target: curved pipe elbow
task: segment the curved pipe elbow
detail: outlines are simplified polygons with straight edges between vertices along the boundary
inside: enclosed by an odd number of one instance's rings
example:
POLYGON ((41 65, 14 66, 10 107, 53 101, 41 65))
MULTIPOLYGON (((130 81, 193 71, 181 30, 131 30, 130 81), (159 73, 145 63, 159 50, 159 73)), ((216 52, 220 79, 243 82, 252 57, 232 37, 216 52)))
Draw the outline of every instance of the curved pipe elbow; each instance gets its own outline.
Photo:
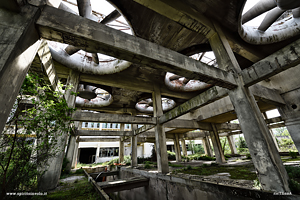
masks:
POLYGON ((203 82, 196 80, 189 80, 185 85, 184 78, 171 81, 170 82, 170 77, 174 75, 174 74, 167 72, 166 76, 165 77, 165 83, 168 88, 174 91, 183 92, 191 92, 201 90, 211 86, 210 84, 207 84, 203 82))
POLYGON ((75 102, 76 107, 94 108, 98 108, 108 106, 113 102, 113 98, 112 95, 109 94, 103 97, 98 96, 95 98, 90 100, 84 99, 80 97, 77 96, 75 102))
MULTIPOLYGON (((162 107, 163 111, 167 111, 175 107, 176 106, 176 102, 174 100, 170 99, 166 100, 168 101, 163 101, 162 103, 162 107)), ((138 102, 135 106, 136 109, 141 112, 148 113, 153 113, 153 107, 151 106, 146 106, 146 104, 138 104, 138 102)))
POLYGON ((102 75, 111 74, 120 72, 126 69, 131 66, 132 63, 127 61, 121 60, 115 59, 117 60, 97 64, 90 59, 86 56, 78 53, 76 53, 71 56, 67 53, 66 53, 64 49, 67 45, 54 42, 48 42, 48 43, 53 59, 71 69, 74 70, 87 74, 102 75))

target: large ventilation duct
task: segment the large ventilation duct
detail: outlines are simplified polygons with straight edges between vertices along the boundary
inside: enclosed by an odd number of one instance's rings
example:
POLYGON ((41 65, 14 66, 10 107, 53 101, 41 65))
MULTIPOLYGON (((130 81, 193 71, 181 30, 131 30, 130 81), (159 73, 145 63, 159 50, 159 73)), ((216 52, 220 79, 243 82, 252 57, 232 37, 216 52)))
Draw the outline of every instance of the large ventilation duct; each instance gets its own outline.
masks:
POLYGON ((165 78, 165 83, 168 88, 174 91, 183 92, 191 92, 205 89, 211 86, 212 85, 196 80, 189 80, 183 77, 176 75, 175 75, 172 73, 167 72, 165 78))
MULTIPOLYGON (((84 73, 90 74, 101 75, 117 73, 126 69, 131 66, 132 63, 126 61, 115 59, 113 58, 107 61, 99 61, 99 56, 102 55, 95 52, 88 53, 84 52, 85 53, 80 52, 80 48, 65 44, 54 42, 49 40, 48 43, 53 59, 71 69, 84 73)), ((94 21, 100 21, 100 18, 96 17, 97 16, 92 15, 92 10, 91 5, 89 0, 78 0, 78 5, 79 15, 87 18, 94 21)), ((100 23, 105 24, 109 23, 114 20, 121 16, 117 10, 114 10, 113 12, 103 19, 100 23)), ((77 13, 70 9, 62 2, 59 7, 59 8, 72 13, 77 15, 77 13)))
POLYGON ((247 42, 253 44, 267 44, 279 42, 300 34, 300 0, 261 0, 249 10, 242 16, 240 17, 239 24, 239 33, 242 38, 247 42), (253 27, 245 25, 245 23, 264 13, 267 13, 265 17, 261 23, 258 27, 253 27), (278 20, 280 16, 290 10, 291 10, 292 15, 288 15, 284 19, 278 20))

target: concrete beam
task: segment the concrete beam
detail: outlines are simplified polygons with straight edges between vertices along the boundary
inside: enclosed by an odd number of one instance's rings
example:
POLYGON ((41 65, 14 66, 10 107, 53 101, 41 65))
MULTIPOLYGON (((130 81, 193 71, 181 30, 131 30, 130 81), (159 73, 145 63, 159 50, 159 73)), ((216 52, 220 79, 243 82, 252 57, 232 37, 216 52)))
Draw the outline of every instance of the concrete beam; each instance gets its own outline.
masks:
POLYGON ((284 121, 281 116, 272 118, 268 119, 265 119, 265 122, 268 124, 282 122, 284 121))
MULTIPOLYGON (((56 91, 57 89, 58 81, 59 83, 58 78, 54 65, 51 54, 50 50, 46 41, 44 40, 43 40, 38 50, 38 56, 42 65, 44 74, 46 74, 47 79, 49 82, 53 90, 56 91)), ((41 69, 39 65, 39 70, 41 69)), ((32 70, 31 68, 30 70, 32 70)))
MULTIPOLYGON (((206 36, 207 38, 211 38, 215 33, 216 31, 211 19, 207 19, 203 14, 195 11, 187 4, 183 1, 177 0, 162 0, 158 1, 154 0, 133 0, 144 6, 149 8, 162 15, 176 22, 190 30, 192 30, 196 32, 206 36)), ((234 52, 244 57, 253 62, 256 62, 263 58, 261 54, 255 49, 250 47, 251 46, 242 40, 238 40, 234 37, 230 34, 226 34, 230 45, 234 52)))
MULTIPOLYGON (((121 74, 117 74, 100 76, 102 78, 99 78, 99 76, 86 74, 82 74, 81 77, 81 81, 85 81, 90 83, 106 85, 108 86, 122 88, 137 91, 151 93, 153 90, 153 86, 150 82, 144 81, 135 77, 128 75, 125 76, 121 74)), ((197 93, 193 92, 191 94, 189 93, 185 93, 172 91, 165 86, 166 85, 161 85, 161 94, 165 96, 184 99, 189 99, 194 97, 197 93)), ((100 109, 107 109, 104 107, 100 109)))
POLYGON ((247 87, 252 85, 261 81, 277 74, 283 71, 296 66, 300 63, 300 40, 298 40, 285 47, 271 55, 258 62, 254 64, 250 67, 243 70, 242 72, 242 76, 244 81, 244 85, 247 87))
POLYGON ((169 111, 160 117, 159 118, 159 123, 162 124, 167 122, 178 117, 198 108, 199 108, 208 104, 215 101, 228 95, 228 93, 226 89, 221 88, 217 87, 213 87, 206 91, 191 99, 169 111))
POLYGON ((215 32, 210 20, 209 20, 203 15, 202 14, 191 9, 189 5, 176 0, 168 1, 170 0, 163 0, 159 1, 153 0, 133 0, 136 2, 150 9, 151 9, 160 14, 180 24, 188 29, 192 30, 205 36, 208 38, 212 36, 215 32), (177 8, 179 7, 180 9, 177 8))
POLYGON ((278 128, 287 126, 284 124, 286 123, 278 123, 276 124, 268 125, 269 129, 278 128))
MULTIPOLYGON (((182 117, 185 119, 194 119, 198 121, 202 121, 210 118, 216 116, 226 113, 235 111, 234 110, 234 108, 229 98, 230 97, 226 97, 222 99, 220 99, 208 105, 206 105, 195 110, 191 113, 188 113, 182 117)), ((271 104, 277 106, 282 106, 284 102, 283 101, 282 97, 280 95, 276 90, 265 87, 258 85, 254 85, 249 88, 257 101, 263 101, 271 104)))
POLYGON ((109 131, 93 130, 77 130, 76 133, 76 135, 81 136, 133 136, 132 131, 109 131))
POLYGON ((147 131, 155 127, 155 125, 145 125, 133 131, 134 136, 135 135, 138 135, 147 131))
POLYGON ((73 113, 72 118, 73 121, 88 122, 99 122, 118 123, 137 124, 156 124, 156 122, 155 118, 151 117, 136 117, 128 115, 107 114, 105 113, 97 113, 89 112, 77 111, 73 113))
POLYGON ((229 123, 223 123, 221 124, 215 124, 216 127, 218 131, 225 130, 241 130, 240 126, 239 124, 229 123))
POLYGON ((178 128, 185 129, 183 128, 192 129, 190 128, 206 130, 211 130, 211 127, 209 123, 202 122, 198 122, 194 120, 193 120, 175 119, 170 121, 169 121, 164 124, 164 127, 167 128, 178 128))
POLYGON ((8 10, 14 12, 19 12, 21 11, 21 7, 19 5, 17 0, 10 0, 8 1, 1 1, 0 4, 0 8, 8 10))
POLYGON ((112 138, 106 137, 108 138, 79 138, 79 142, 117 142, 121 139, 117 138, 112 138))
POLYGON ((70 44, 78 47, 89 52, 97 52, 139 64, 145 64, 150 66, 177 74, 190 79, 196 79, 201 81, 230 89, 236 88, 235 79, 233 74, 208 65, 156 44, 122 32, 98 23, 56 8, 45 6, 40 17, 37 21, 36 24, 42 38, 70 44))
POLYGON ((279 91, 262 86, 258 84, 255 84, 249 88, 254 97, 257 101, 261 101, 272 104, 272 105, 279 106, 279 107, 285 105, 285 103, 283 99, 280 95, 279 91))

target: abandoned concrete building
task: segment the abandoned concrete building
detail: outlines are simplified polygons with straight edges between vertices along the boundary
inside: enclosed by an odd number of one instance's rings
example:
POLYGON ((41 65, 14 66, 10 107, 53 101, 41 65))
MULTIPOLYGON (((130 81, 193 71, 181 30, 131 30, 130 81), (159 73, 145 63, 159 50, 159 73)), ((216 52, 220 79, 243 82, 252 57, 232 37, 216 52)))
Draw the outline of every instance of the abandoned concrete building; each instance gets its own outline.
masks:
MULTIPOLYGON (((132 168, 121 168, 121 176, 145 176, 150 179, 148 188, 140 188, 128 193, 123 193, 125 199, 255 199, 259 193, 228 189, 224 186, 168 176, 169 171, 166 141, 170 140, 174 141, 177 162, 181 161, 180 142, 185 148, 185 140, 202 139, 207 154, 213 156, 208 141, 211 139, 217 164, 226 162, 221 147, 219 137, 227 136, 232 147, 232 135, 243 133, 251 155, 253 163, 263 190, 259 195, 263 195, 265 191, 289 193, 288 175, 283 165, 268 124, 281 121, 287 128, 299 152, 300 150, 300 80, 299 75, 300 65, 300 4, 298 0, 261 0, 246 12, 243 12, 247 0, 107 0, 116 9, 107 16, 99 15, 88 0, 73 1, 78 8, 78 12, 69 8, 66 0, 1 0, 0 8, 0 132, 4 129, 5 123, 27 73, 31 70, 38 72, 51 83, 54 91, 59 82, 75 86, 72 90, 81 94, 76 98, 66 93, 65 98, 69 106, 78 108, 71 117, 77 127, 76 135, 70 136, 66 157, 72 161, 70 167, 74 166, 78 151, 79 142, 119 142, 119 155, 121 163, 124 156, 124 142, 130 142, 131 150, 132 168), (151 175, 133 168, 137 166, 137 144, 150 143, 155 144, 157 159, 157 173, 151 175), (86 130, 82 127, 82 122, 121 124, 111 130, 86 130), (112 28, 108 24, 121 16, 125 17, 133 35, 112 28), (246 24, 264 12, 267 16, 255 27, 246 24), (264 112, 278 108, 281 117, 267 119, 264 112), (204 62, 204 56, 210 53, 216 57, 204 62), (229 123, 238 118, 239 124, 229 123), (102 61, 101 55, 110 56, 102 61)), ((59 179, 64 151, 51 164, 44 177, 44 190, 55 188, 59 179)), ((293 195, 285 197, 293 199, 293 195)), ((183 148, 183 155, 187 151, 183 148)))

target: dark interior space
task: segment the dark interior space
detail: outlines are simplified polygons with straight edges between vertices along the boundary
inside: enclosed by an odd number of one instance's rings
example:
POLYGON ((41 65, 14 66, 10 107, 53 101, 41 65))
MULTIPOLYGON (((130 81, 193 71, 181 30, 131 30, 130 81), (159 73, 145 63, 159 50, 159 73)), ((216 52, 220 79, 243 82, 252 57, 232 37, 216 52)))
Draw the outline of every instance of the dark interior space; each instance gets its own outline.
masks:
POLYGON ((96 149, 98 148, 81 148, 80 156, 79 161, 80 163, 84 163, 87 164, 95 162, 96 149))

